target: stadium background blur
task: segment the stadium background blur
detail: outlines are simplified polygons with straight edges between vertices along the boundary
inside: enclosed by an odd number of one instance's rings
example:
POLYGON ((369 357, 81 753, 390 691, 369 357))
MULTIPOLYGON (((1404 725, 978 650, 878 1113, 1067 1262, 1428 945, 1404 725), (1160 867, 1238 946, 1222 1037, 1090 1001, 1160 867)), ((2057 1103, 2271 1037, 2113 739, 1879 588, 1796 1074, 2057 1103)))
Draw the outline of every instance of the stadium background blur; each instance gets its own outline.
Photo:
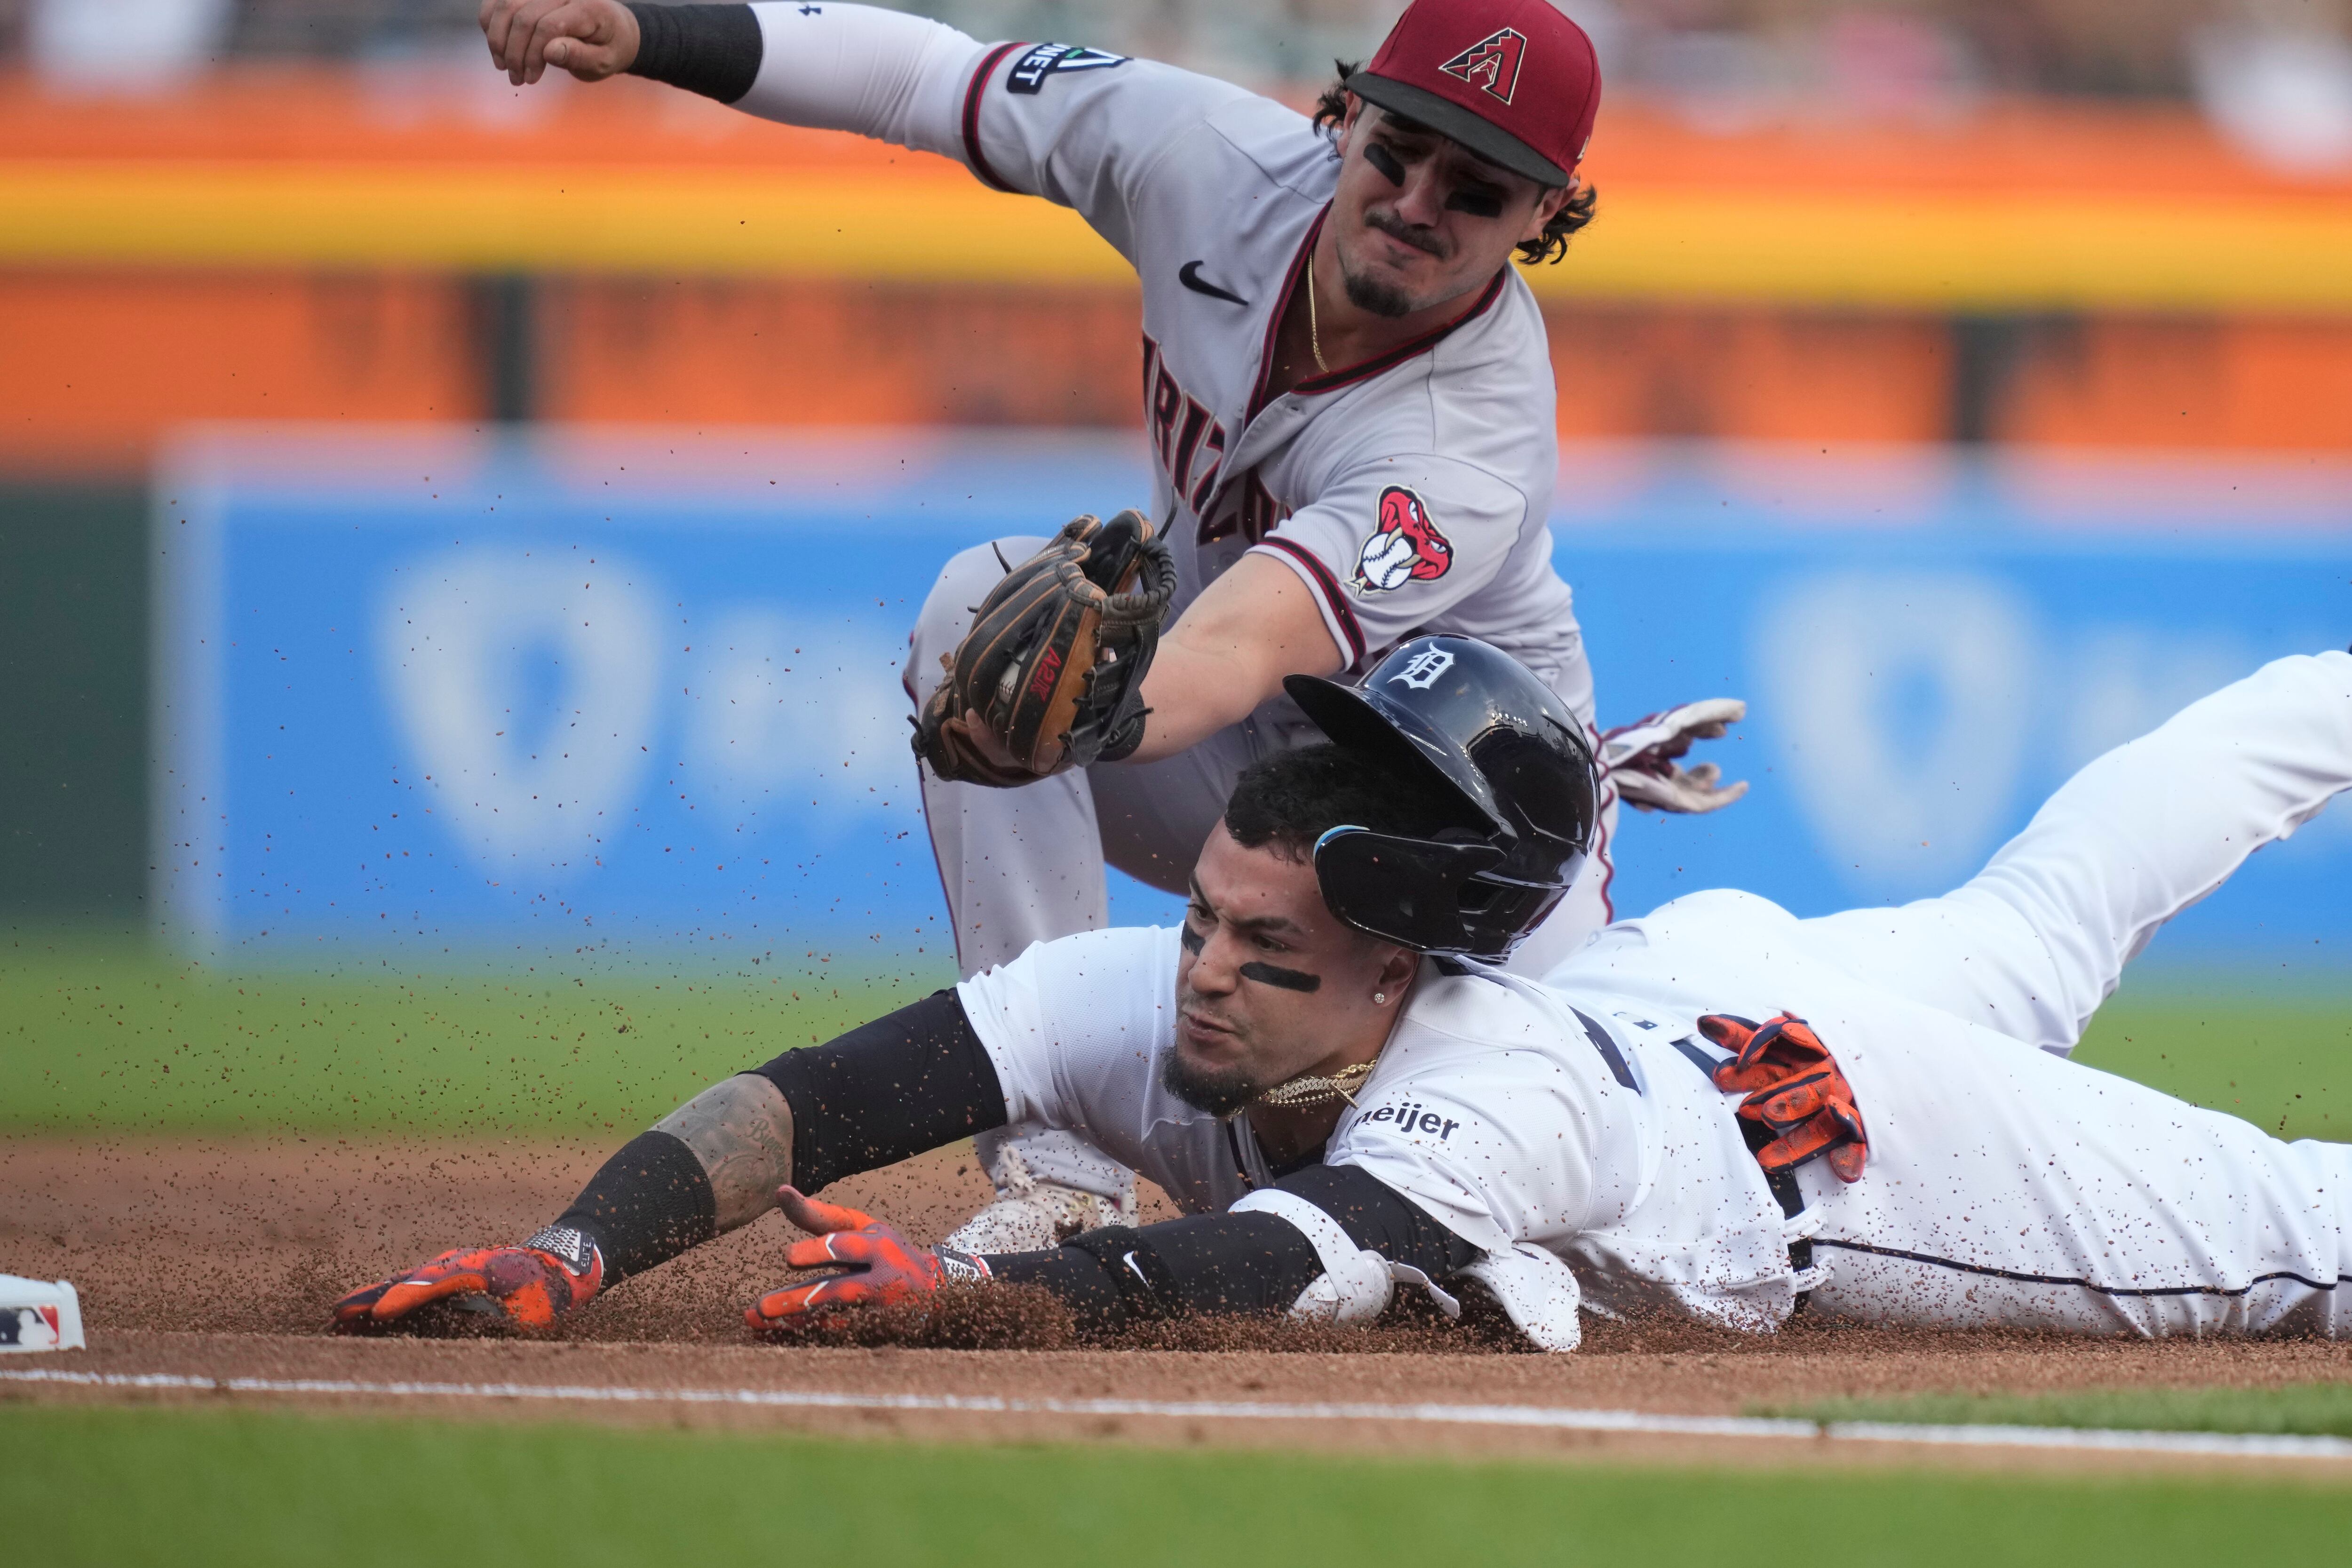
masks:
MULTIPOLYGON (((940 161, 764 124, 642 82, 512 89, 486 65, 468 0, 0 0, 0 1264, 182 1229, 330 1249, 398 1210, 387 1185, 334 1186, 339 1170, 415 1171, 425 1202, 468 1201, 442 1152, 579 1170, 711 1079, 929 990, 950 968, 904 750, 895 662, 914 606, 949 548, 1136 500, 1147 463, 1132 275, 1064 213, 991 194, 940 161), (59 1145, 105 1201, 50 1237, 21 1184, 59 1145)), ((1591 161, 1602 217, 1536 286, 1551 326, 1564 472, 1554 521, 1612 720, 1721 690, 1756 704, 1724 755, 1756 792, 1722 817, 1628 825, 1621 908, 1733 880, 1807 911, 1928 892, 1968 869, 2074 763, 2265 658, 2352 638, 2352 0, 1568 0, 1601 47, 1610 90, 1591 161)), ((1823 1516, 1887 1562, 2221 1554, 2341 1541, 2341 1494, 2300 1476, 1955 1476, 1900 1469, 1517 1471, 1313 1456, 928 1447, 268 1414, 52 1411, 0 1400, 0 1510, 44 1562, 390 1562, 422 1539, 503 1539, 561 1497, 577 1562, 873 1544, 871 1520, 898 1520, 893 1560, 1035 1563, 1119 1539, 1138 1561, 1363 1561, 1477 1545, 1495 1563, 1611 1552, 1811 1560, 1823 1516)), ((2338 806, 2160 939, 2081 1055, 2287 1135, 2344 1139, 2352 1121, 2352 812, 2338 806)), ((1191 63, 1301 103, 1383 33, 1392 0, 940 0, 935 13, 980 36, 1066 39, 1191 63)), ((2340 1383, 2160 1416, 2143 1400, 1894 1415, 2352 1433, 2340 1383)), ((278 1277, 235 1246, 221 1259, 237 1290, 278 1277)), ((132 1320, 101 1292, 87 1298, 110 1344, 132 1320)), ((1127 886, 1115 914, 1166 911, 1127 886)))
MULTIPOLYGON (((895 640, 947 548, 1139 494, 1146 429, 1132 275, 1066 212, 991 195, 944 161, 769 124, 639 81, 514 89, 489 68, 463 0, 0 0, 0 914, 22 938, 123 939, 176 959, 306 969, 696 952, 835 972, 838 948, 908 977, 942 969, 938 902, 896 749, 895 640), (616 642, 564 645, 565 599, 532 543, 612 550, 639 575, 616 642), (478 656, 402 685, 382 584, 425 564, 441 574, 441 643, 478 656), (644 745, 541 773, 533 738, 577 697, 644 745), (634 858, 595 834, 519 828, 539 787, 631 821, 634 858), (829 675, 777 673, 828 612, 870 598, 829 675), (436 761, 481 796, 426 822, 416 778, 436 761), (716 823, 799 880, 725 874, 716 823), (719 706, 768 705, 751 730, 710 719, 719 706)), ((1636 826, 1620 904, 1734 879, 1807 910, 1932 891, 1980 858, 2072 765, 2263 658, 2352 636, 2352 5, 2343 0, 1970 0, 1970 4, 1573 0, 1601 49, 1611 93, 1590 163, 1603 216, 1562 266, 1534 270, 1559 374, 1561 559, 1594 641, 1607 721, 1718 689, 1758 703, 1732 763, 1759 791, 1723 819, 1636 826)), ((1386 29, 1389 0, 959 1, 935 12, 981 36, 1065 37, 1196 65, 1301 103, 1386 29)), ((2323 821, 2158 951, 2202 981, 2331 987, 2351 925, 2352 825, 2323 821)), ((1121 888, 1117 910, 1147 919, 1168 906, 1121 888)))

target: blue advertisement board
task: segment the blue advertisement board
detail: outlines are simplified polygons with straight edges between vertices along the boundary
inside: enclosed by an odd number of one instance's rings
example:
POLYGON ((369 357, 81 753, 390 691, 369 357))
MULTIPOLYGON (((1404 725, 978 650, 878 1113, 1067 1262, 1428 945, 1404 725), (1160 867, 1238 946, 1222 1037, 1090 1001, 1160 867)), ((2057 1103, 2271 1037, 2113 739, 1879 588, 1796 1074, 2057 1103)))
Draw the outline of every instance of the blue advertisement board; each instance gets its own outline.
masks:
MULTIPOLYGON (((190 437, 159 480, 157 878, 164 924, 191 951, 247 962, 698 951, 721 959, 945 961, 944 914, 907 749, 906 635, 942 560, 956 549, 1146 500, 1143 453, 1125 437, 919 432, 789 437, 557 429, 522 437, 339 428, 221 430, 190 437)), ((1608 446, 1566 452, 1554 534, 1593 653, 1605 724, 1705 694, 1746 697, 1751 718, 1715 752, 1754 789, 1735 809, 1702 819, 1630 817, 1620 832, 1616 904, 1629 913, 1697 887, 1741 885, 1806 913, 1933 894, 1969 873, 2075 765, 2269 658, 2352 640, 2352 465, 2143 459, 1967 461, 1947 454, 1608 446)), ((2322 816, 2167 935, 2168 952, 2223 962, 2331 963, 2352 931, 2352 811, 2322 816)), ((1127 883, 1114 888, 1115 919, 1168 919, 1175 901, 1127 883)))

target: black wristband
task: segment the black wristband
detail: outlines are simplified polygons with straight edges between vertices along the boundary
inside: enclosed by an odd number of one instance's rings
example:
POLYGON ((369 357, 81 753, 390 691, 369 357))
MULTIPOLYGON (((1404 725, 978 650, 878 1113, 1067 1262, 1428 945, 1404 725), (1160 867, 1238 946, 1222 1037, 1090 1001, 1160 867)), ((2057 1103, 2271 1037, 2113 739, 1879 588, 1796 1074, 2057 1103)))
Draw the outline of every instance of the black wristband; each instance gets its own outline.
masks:
POLYGON ((1106 1226, 1073 1237, 1062 1249, 1091 1258, 1118 1299, 1120 1322, 1157 1321, 1175 1316, 1181 1306, 1181 1289, 1143 1230, 1128 1226, 1106 1226))
POLYGON ((1117 763, 1124 760, 1139 750, 1146 736, 1150 710, 1138 703, 1130 714, 1121 715, 1107 736, 1095 759, 1099 762, 1117 763))
POLYGON ((598 1244, 606 1266, 606 1285, 650 1268, 711 1238, 716 1233, 715 1193, 699 1160, 682 1141, 668 1132, 652 1131, 640 1134, 607 1161, 556 1224, 583 1232, 598 1244))
POLYGON ((1070 1246, 1053 1250, 987 1256, 984 1259, 994 1279, 1036 1285, 1046 1289, 1070 1307, 1080 1332, 1091 1335, 1107 1335, 1122 1330, 1129 1320, 1118 1289, 1102 1264, 1093 1254, 1070 1246))
POLYGON ((746 95, 756 79, 763 57, 763 37, 757 17, 748 5, 655 5, 630 3, 626 6, 638 24, 641 38, 638 53, 626 71, 732 104, 746 95))
POLYGON ((1083 1233, 1067 1242, 1063 1251, 1090 1255, 1117 1292, 1127 1321, 1139 1321, 1191 1315, 1278 1312, 1287 1309, 1324 1269, 1312 1243, 1297 1227, 1277 1215, 1261 1212, 1224 1213, 1189 1216, 1140 1227, 1110 1226, 1083 1233))

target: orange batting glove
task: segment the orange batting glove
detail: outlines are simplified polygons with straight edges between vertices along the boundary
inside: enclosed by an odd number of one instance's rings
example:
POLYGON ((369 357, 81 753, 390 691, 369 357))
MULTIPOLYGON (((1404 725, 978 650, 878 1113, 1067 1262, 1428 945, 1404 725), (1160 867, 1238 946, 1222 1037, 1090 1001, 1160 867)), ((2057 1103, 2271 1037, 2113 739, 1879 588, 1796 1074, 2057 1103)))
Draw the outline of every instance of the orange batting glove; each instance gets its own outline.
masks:
POLYGON ((555 1318, 585 1303, 600 1291, 606 1273, 600 1251, 581 1231, 551 1226, 517 1246, 445 1252, 412 1272, 352 1292, 335 1304, 332 1325, 339 1331, 364 1331, 383 1327, 429 1303, 452 1299, 462 1308, 500 1316, 516 1328, 535 1331, 550 1328, 555 1318))
POLYGON ((1718 1089, 1745 1095, 1736 1115, 1769 1131, 1773 1137, 1755 1155, 1767 1173, 1790 1170, 1818 1155, 1825 1155, 1833 1175, 1851 1184, 1863 1175, 1868 1152, 1866 1132, 1850 1084, 1831 1054, 1804 1020, 1784 1013, 1760 1026, 1729 1016, 1708 1016, 1696 1021, 1706 1037, 1737 1055, 1714 1071, 1718 1089))
POLYGON ((947 1249, 929 1250, 911 1243, 897 1228, 857 1210, 807 1198, 789 1185, 778 1189, 779 1208, 793 1224, 813 1235, 788 1248, 784 1261, 794 1268, 841 1268, 819 1279, 771 1292, 746 1310, 746 1322, 756 1331, 797 1328, 810 1314, 824 1309, 892 1303, 927 1297, 951 1281, 981 1281, 992 1277, 985 1262, 977 1256, 947 1249))

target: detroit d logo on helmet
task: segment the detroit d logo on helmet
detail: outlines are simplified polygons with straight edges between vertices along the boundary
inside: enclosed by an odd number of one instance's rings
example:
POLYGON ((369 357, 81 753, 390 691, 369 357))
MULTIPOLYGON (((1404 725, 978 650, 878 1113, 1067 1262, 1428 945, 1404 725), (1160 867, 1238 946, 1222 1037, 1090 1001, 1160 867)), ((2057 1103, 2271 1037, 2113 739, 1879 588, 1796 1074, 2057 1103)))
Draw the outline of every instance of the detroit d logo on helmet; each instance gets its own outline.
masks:
POLYGON ((1352 584, 1359 593, 1392 591, 1413 580, 1432 580, 1444 576, 1452 563, 1452 546, 1430 518, 1427 508, 1416 492, 1402 486, 1385 488, 1378 500, 1378 531, 1366 541, 1360 554, 1352 584))
POLYGON ((1507 105, 1512 102, 1528 39, 1515 29, 1504 27, 1441 65, 1440 70, 1476 86, 1507 105))

